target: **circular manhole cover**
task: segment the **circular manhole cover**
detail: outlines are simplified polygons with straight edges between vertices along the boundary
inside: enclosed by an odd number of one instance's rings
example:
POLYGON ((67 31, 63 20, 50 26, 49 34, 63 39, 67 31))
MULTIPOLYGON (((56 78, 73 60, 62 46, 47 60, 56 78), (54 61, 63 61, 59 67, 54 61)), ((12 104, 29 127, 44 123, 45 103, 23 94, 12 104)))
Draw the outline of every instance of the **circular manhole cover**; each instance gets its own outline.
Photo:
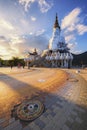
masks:
POLYGON ((43 103, 38 100, 32 100, 28 101, 26 103, 22 103, 17 109, 17 115, 19 119, 26 121, 31 121, 35 119, 40 116, 43 112, 44 111, 44 107, 43 103))

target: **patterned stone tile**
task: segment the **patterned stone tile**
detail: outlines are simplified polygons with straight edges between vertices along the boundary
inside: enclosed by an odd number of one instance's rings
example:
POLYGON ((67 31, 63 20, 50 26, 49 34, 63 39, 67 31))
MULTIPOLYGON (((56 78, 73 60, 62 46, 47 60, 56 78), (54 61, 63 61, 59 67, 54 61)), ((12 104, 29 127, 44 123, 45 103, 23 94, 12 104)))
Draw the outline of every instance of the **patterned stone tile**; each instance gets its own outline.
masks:
POLYGON ((37 125, 33 122, 32 121, 29 125, 30 130, 41 130, 38 125, 37 125))
POLYGON ((32 130, 32 127, 31 129, 29 125, 25 127, 24 126, 23 130, 32 130))
POLYGON ((11 118, 9 121, 9 124, 14 122, 15 120, 15 118, 11 118))
POLYGON ((50 116, 51 115, 53 117, 57 114, 55 112, 51 112, 50 116))
POLYGON ((4 130, 3 129, 0 125, 0 130, 4 130))
POLYGON ((18 119, 17 121, 16 121, 12 123, 6 127, 5 128, 4 130, 10 130, 18 126, 18 127, 22 127, 22 126, 19 121, 18 119))
POLYGON ((83 124, 83 120, 80 118, 78 117, 74 120, 77 122, 81 124, 82 122, 83 124))
POLYGON ((63 130, 69 130, 71 129, 67 126, 65 125, 60 129, 63 130))
POLYGON ((56 103, 56 107, 63 108, 63 107, 60 103, 56 103))
POLYGON ((5 120, 5 119, 0 119, 0 124, 6 121, 5 120))
POLYGON ((39 118, 35 120, 34 123, 39 126, 40 129, 45 127, 46 124, 41 120, 39 118))

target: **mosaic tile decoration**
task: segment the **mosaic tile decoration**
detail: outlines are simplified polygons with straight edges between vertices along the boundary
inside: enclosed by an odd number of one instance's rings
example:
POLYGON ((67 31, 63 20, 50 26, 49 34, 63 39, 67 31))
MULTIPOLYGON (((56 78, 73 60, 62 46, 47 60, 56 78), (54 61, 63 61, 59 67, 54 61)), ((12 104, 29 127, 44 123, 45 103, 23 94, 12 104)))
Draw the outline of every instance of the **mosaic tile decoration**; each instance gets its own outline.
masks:
POLYGON ((19 119, 26 121, 31 121, 35 119, 41 115, 43 113, 44 109, 44 104, 38 100, 30 100, 26 102, 25 102, 18 106, 17 111, 17 115, 19 119))

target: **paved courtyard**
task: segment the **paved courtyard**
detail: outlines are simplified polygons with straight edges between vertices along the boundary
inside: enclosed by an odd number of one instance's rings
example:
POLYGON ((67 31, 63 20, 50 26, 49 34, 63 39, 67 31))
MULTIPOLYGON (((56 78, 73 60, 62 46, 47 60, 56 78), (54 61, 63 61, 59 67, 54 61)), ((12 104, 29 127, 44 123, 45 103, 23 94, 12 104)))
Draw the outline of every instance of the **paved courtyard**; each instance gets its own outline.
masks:
MULTIPOLYGON (((37 84, 38 88, 40 91, 37 91, 36 87, 33 87, 32 91, 29 92, 33 94, 33 95, 37 92, 39 92, 40 97, 43 99, 44 99, 44 104, 46 108, 45 111, 40 117, 33 121, 28 123, 22 122, 21 121, 17 119, 17 121, 14 117, 12 118, 6 119, 5 116, 2 115, 2 111, 5 112, 2 109, 1 113, 0 126, 0 130, 87 130, 87 82, 85 76, 84 78, 84 73, 82 70, 81 73, 76 73, 76 70, 63 70, 66 71, 65 73, 62 72, 64 71, 57 69, 52 69, 52 71, 49 69, 45 69, 41 70, 37 69, 37 70, 32 69, 32 71, 28 72, 27 71, 27 68, 25 73, 24 71, 23 73, 21 72, 17 74, 16 73, 12 75, 9 74, 12 81, 13 81, 14 75, 16 80, 14 82, 10 83, 8 83, 9 78, 6 74, 1 74, 0 81, 1 82, 2 82, 4 77, 2 76, 6 76, 4 80, 4 81, 6 84, 7 82, 10 87, 12 84, 12 88, 19 86, 23 89, 24 85, 28 84, 28 81, 24 82, 25 80, 29 80, 30 85, 34 85, 32 83, 32 78, 35 78, 34 82, 37 84), (45 84, 46 87, 43 90, 44 90, 43 92, 40 88, 40 86, 43 88, 45 84), (20 84, 19 80, 20 82, 22 77, 22 81, 20 84), (68 73, 68 77, 66 73, 66 72, 68 73), (26 76, 26 73, 28 73, 27 74, 28 76, 26 76), (30 76, 30 80, 29 78, 29 75, 30 76), (57 89, 52 89, 55 88, 57 89), (51 89, 52 91, 49 90, 51 89), (34 91, 35 93, 32 92, 34 91), (38 76, 37 74, 38 72, 38 76), (18 82, 17 80, 18 78, 18 82), (37 81, 38 79, 38 83, 37 81), (62 83, 63 81, 63 85, 62 83), (15 86, 14 84, 15 82, 15 86)), ((13 101, 17 99, 16 96, 20 96, 16 93, 13 99, 13 101)), ((28 93, 25 89, 23 90, 27 93, 24 96, 28 95, 29 91, 28 93)), ((23 91, 19 91, 21 95, 22 93, 23 95, 23 91)), ((3 102, 2 104, 0 104, 3 108, 4 110, 3 102)), ((8 114, 4 113, 8 118, 9 117, 8 114)), ((12 93, 12 90, 8 90, 8 92, 11 91, 12 93)), ((0 86, 4 84, 0 84, 0 85, 0 86)), ((13 102, 14 104, 17 102, 13 102)), ((9 106, 5 107, 5 108, 9 108, 7 107, 9 106)), ((87 71, 86 69, 85 74, 87 71)))

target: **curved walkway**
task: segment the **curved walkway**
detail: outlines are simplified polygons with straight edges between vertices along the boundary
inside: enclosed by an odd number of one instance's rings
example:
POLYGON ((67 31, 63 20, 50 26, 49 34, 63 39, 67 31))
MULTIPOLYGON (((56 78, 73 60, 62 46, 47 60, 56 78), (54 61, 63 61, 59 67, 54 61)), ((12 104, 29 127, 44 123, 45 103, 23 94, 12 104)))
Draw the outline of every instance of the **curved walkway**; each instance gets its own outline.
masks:
MULTIPOLYGON (((14 118, 10 119, 9 124, 10 125, 4 128, 5 129, 1 128, 0 130, 87 130, 87 83, 85 79, 83 78, 78 74, 73 73, 71 70, 66 70, 69 74, 68 82, 61 88, 52 93, 49 94, 49 93, 44 96, 45 100, 46 111, 38 118, 32 122, 25 125, 24 125, 18 120, 14 121, 16 120, 14 118)), ((3 123, 3 118, 2 121, 3 123)), ((1 119, 0 121, 1 123, 1 119)))

